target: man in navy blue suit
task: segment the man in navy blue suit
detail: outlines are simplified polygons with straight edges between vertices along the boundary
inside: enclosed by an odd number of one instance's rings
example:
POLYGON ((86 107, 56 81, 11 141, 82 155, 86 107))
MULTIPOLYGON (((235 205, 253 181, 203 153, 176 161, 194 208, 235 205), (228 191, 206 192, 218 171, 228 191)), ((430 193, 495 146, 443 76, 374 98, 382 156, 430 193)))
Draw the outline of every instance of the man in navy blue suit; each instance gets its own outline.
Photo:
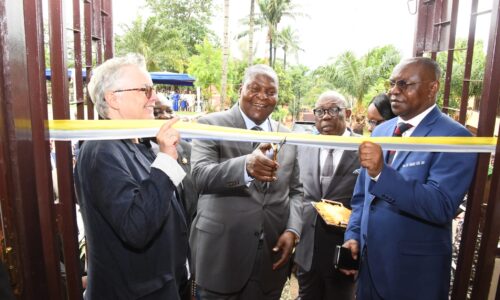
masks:
MULTIPOLYGON (((82 146, 75 171, 76 190, 83 217, 88 246, 88 283, 85 299, 152 299, 180 300, 189 298, 187 259, 188 253, 188 228, 185 213, 177 194, 176 188, 187 174, 177 161, 178 155, 176 147, 180 139, 178 131, 171 127, 178 119, 166 121, 157 133, 156 140, 159 146, 159 152, 154 154, 149 143, 135 139, 85 141, 82 146)), ((130 54, 123 57, 116 57, 95 68, 88 89, 101 118, 112 120, 154 119, 154 108, 157 97, 142 56, 130 54)))
MULTIPOLYGON (((355 258, 361 258, 357 296, 359 300, 372 299, 448 299, 451 259, 451 226, 452 220, 472 180, 477 155, 470 153, 441 153, 437 152, 385 151, 376 143, 364 142, 359 146, 359 156, 362 169, 357 181, 351 203, 353 210, 345 236, 344 247, 350 248, 355 258)), ((469 132, 461 125, 442 113, 436 105, 436 95, 439 89, 440 69, 436 62, 427 58, 412 58, 403 61, 396 66, 390 78, 390 97, 392 110, 398 116, 376 127, 371 136, 470 136, 469 132)), ((353 274, 355 270, 343 270, 347 274, 353 274)))

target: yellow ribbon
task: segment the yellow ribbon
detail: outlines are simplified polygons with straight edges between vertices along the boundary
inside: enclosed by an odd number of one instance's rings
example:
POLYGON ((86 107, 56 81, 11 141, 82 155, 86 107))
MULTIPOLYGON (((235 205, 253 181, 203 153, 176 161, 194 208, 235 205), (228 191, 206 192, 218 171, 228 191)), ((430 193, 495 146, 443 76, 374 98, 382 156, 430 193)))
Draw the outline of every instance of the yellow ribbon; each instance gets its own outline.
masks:
MULTIPOLYGON (((407 137, 403 138, 397 137, 351 137, 320 135, 316 135, 300 133, 271 132, 255 131, 187 122, 178 122, 173 125, 181 134, 182 138, 197 139, 224 140, 247 142, 269 142, 274 143, 279 142, 286 138, 286 142, 290 144, 349 149, 356 149, 362 141, 371 141, 382 145, 384 149, 404 150, 409 151, 464 152, 494 152, 497 142, 497 137, 407 137)), ((80 140, 95 139, 121 139, 137 137, 148 137, 155 136, 157 131, 166 122, 163 120, 49 120, 48 125, 51 139, 60 140, 67 140, 76 139, 80 140)))

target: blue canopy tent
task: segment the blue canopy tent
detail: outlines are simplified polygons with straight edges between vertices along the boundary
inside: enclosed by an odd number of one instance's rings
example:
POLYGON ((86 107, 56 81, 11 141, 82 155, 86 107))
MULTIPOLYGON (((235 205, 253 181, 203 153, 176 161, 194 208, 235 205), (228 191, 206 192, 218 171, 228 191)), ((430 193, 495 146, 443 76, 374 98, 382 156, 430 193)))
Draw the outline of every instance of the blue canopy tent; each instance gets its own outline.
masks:
MULTIPOLYGON (((150 72, 152 79, 153 83, 163 84, 167 84, 185 86, 193 86, 194 84, 195 78, 187 74, 180 73, 164 72, 150 72)), ((45 73, 46 79, 51 80, 51 69, 46 69, 45 73)), ((68 69, 68 79, 72 78, 73 69, 68 69)), ((84 68, 82 71, 83 79, 86 80, 86 71, 84 68)))
POLYGON ((177 85, 186 86, 193 86, 194 84, 195 78, 187 74, 180 73, 162 72, 150 72, 150 74, 154 83, 165 84, 177 85))

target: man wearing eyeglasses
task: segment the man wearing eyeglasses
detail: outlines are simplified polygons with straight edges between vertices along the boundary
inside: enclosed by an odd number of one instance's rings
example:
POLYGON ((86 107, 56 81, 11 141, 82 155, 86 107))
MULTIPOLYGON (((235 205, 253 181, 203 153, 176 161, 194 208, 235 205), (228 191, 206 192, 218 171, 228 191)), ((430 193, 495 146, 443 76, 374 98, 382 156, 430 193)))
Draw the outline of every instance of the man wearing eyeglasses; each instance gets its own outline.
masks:
MULTIPOLYGON (((299 300, 331 299, 347 300, 354 299, 355 285, 353 276, 343 274, 332 267, 335 246, 343 244, 344 234, 344 228, 327 225, 317 212, 310 202, 317 202, 323 199, 332 200, 342 203, 345 207, 350 208, 350 203, 359 168, 359 163, 357 151, 312 147, 299 147, 299 160, 301 179, 304 186, 303 229, 300 242, 296 248, 295 261, 298 265, 299 300)), ((314 110, 316 128, 321 135, 348 136, 358 136, 346 127, 346 120, 350 118, 351 111, 345 98, 340 94, 334 91, 327 91, 320 95, 314 110)))
MULTIPOLYGON (((363 142, 358 149, 362 170, 356 184, 351 203, 353 210, 345 236, 345 246, 351 249, 354 257, 361 256, 357 299, 448 299, 451 259, 451 222, 472 180, 477 155, 469 153, 445 153, 433 152, 389 151, 372 142, 363 142)), ((439 89, 440 69, 436 62, 428 58, 413 58, 404 60, 396 66, 390 78, 389 95, 393 112, 399 116, 377 126, 371 136, 420 136, 470 136, 469 130, 442 113, 436 105, 436 95, 439 89)), ((348 274, 356 273, 352 270, 343 270, 348 274)))
MULTIPOLYGON (((194 140, 192 150, 192 176, 200 193, 197 214, 193 222, 190 238, 195 277, 201 299, 240 299, 279 300, 288 274, 288 265, 291 254, 302 228, 302 206, 303 192, 299 177, 296 147, 288 144, 282 145, 274 160, 275 153, 270 153, 271 144, 255 145, 251 142, 194 140)), ((227 111, 210 114, 200 119, 200 123, 261 131, 288 131, 269 118, 278 101, 278 76, 271 67, 264 65, 255 65, 248 68, 245 73, 238 103, 227 111)))
MULTIPOLYGON (((160 149, 158 154, 154 154, 149 143, 141 143, 139 139, 85 141, 81 148, 75 170, 75 181, 77 196, 82 212, 87 240, 88 258, 88 282, 85 299, 189 299, 187 258, 189 249, 187 236, 188 230, 184 209, 176 194, 176 186, 185 178, 185 172, 176 160, 178 156, 176 146, 180 140, 179 133, 171 127, 178 119, 165 121, 155 137, 160 149)), ((143 57, 135 54, 110 59, 94 69, 88 88, 90 96, 102 118, 111 120, 154 119, 154 108, 157 97, 143 57)))

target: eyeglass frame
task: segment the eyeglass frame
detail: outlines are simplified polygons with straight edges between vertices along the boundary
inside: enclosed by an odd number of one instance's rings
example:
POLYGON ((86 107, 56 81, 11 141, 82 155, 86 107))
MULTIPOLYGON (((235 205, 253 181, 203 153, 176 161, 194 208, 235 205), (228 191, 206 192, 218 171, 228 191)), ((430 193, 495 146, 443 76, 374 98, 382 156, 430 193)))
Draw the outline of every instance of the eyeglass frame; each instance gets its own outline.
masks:
POLYGON ((317 108, 313 109, 313 115, 319 118, 323 118, 327 113, 331 116, 334 117, 338 117, 340 113, 346 107, 334 107, 326 109, 321 108, 317 108), (321 113, 321 115, 318 115, 318 113, 321 113))
POLYGON ((409 82, 405 80, 388 80, 386 83, 386 87, 389 93, 390 93, 390 89, 391 90, 397 86, 397 87, 400 91, 405 92, 409 86, 421 83, 430 82, 432 82, 432 80, 426 80, 414 82, 409 82))
POLYGON ((152 85, 153 86, 148 86, 141 88, 122 89, 116 90, 111 93, 115 93, 122 92, 135 91, 140 91, 144 92, 147 99, 150 99, 155 91, 156 91, 156 88, 152 85))

